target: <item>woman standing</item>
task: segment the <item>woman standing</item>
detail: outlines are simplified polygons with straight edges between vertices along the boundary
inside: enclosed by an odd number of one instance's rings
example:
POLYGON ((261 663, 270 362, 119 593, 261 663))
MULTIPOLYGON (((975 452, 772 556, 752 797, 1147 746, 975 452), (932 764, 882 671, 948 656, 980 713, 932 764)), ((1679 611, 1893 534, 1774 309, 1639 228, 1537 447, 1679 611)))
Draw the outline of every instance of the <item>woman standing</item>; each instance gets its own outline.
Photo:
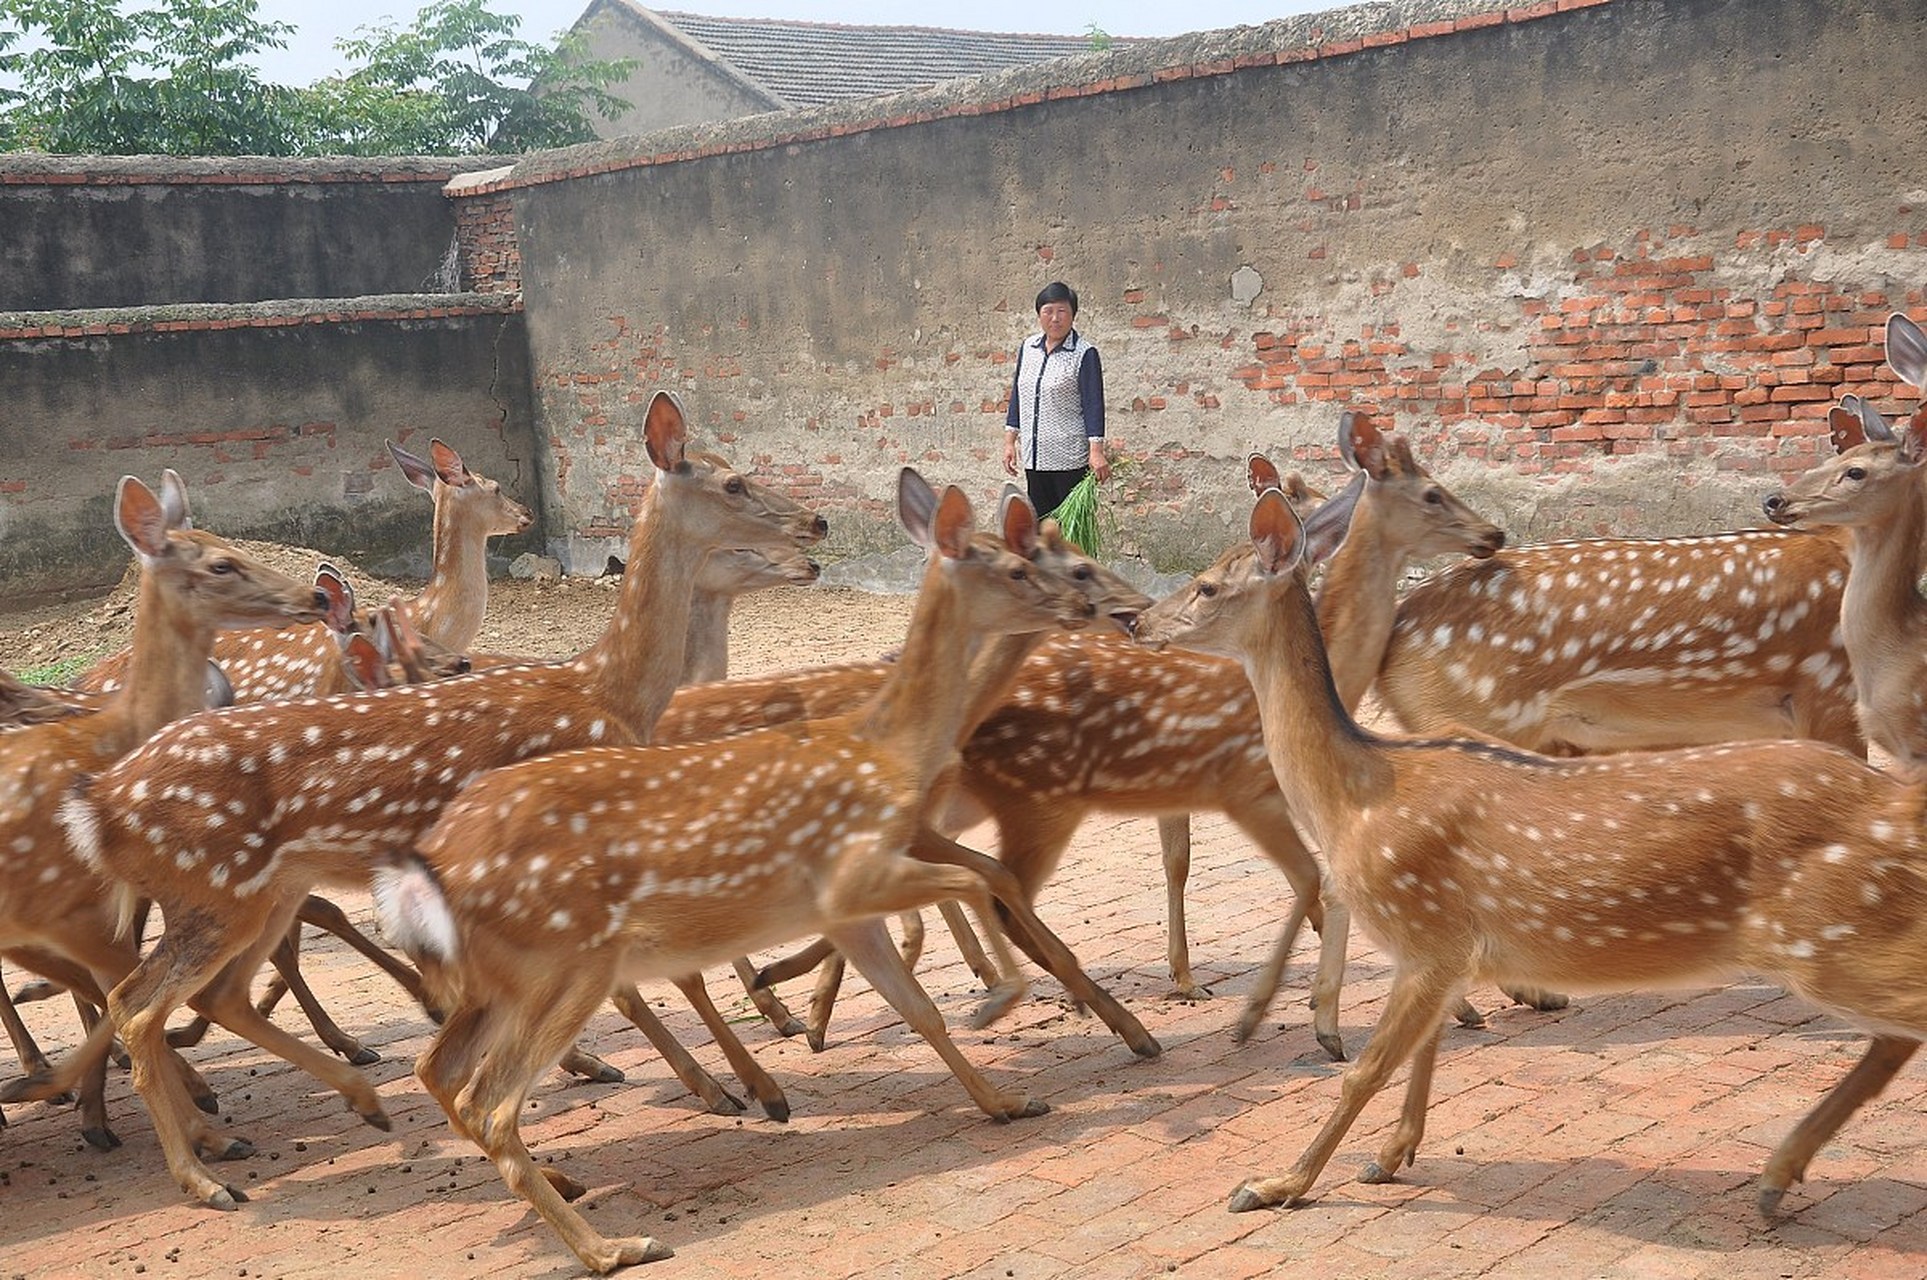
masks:
POLYGON ((1094 471, 1099 481, 1108 479, 1110 471, 1104 448, 1105 414, 1101 365, 1097 348, 1071 327, 1079 306, 1076 292, 1063 282, 1051 282, 1038 293, 1035 304, 1041 330, 1021 344, 1009 399, 1003 459, 1005 472, 1015 477, 1021 461, 1031 502, 1040 515, 1054 511, 1089 471, 1094 471))

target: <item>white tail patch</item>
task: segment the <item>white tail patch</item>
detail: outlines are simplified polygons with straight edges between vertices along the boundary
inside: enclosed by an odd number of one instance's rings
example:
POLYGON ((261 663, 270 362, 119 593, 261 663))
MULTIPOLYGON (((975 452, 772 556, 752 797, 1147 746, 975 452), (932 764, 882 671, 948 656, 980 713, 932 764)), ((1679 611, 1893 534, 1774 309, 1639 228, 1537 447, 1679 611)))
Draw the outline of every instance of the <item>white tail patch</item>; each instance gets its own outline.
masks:
POLYGON ((404 866, 384 866, 375 871, 371 888, 376 914, 386 938, 411 956, 453 960, 457 951, 456 926, 438 883, 425 865, 413 859, 404 866))
POLYGON ((76 787, 60 804, 56 818, 64 831, 74 853, 84 864, 97 873, 104 873, 100 855, 101 846, 98 813, 89 800, 76 787))

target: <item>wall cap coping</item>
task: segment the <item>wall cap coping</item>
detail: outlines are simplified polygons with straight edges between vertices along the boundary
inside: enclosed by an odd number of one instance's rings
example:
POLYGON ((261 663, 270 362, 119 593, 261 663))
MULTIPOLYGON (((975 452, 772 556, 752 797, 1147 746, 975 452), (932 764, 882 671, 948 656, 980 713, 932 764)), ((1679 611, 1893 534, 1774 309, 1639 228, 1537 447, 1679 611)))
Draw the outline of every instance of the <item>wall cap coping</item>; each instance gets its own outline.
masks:
POLYGON ((522 309, 521 294, 456 293, 452 294, 392 294, 330 299, 286 299, 267 302, 174 304, 54 311, 0 311, 0 341, 91 337, 123 334, 364 322, 387 322, 468 316, 518 314, 522 309))
POLYGON ((444 194, 450 197, 472 194, 478 188, 504 182, 512 172, 513 164, 458 174, 449 179, 444 186, 444 194))
POLYGON ((505 167, 503 156, 323 157, 317 158, 51 155, 40 153, 0 153, 0 185, 228 185, 232 186, 349 183, 445 183, 459 174, 505 167))
POLYGON ((506 177, 473 184, 456 195, 474 196, 583 178, 617 171, 790 146, 866 132, 1004 112, 1044 102, 1139 89, 1185 79, 1204 79, 1256 67, 1302 63, 1552 17, 1618 0, 1374 0, 1370 3, 1222 30, 1140 42, 889 95, 673 128, 534 153, 517 158, 506 177))

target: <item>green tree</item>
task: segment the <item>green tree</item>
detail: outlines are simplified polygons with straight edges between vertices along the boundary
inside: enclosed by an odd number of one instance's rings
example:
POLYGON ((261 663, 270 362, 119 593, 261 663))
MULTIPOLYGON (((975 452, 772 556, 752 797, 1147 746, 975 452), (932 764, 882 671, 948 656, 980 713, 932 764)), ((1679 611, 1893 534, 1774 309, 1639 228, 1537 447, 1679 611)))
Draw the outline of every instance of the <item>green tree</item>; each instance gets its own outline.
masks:
POLYGON ((0 77, 19 86, 0 89, 0 149, 99 154, 446 154, 559 146, 595 137, 587 111, 612 117, 627 106, 607 89, 630 74, 634 62, 590 60, 578 41, 564 38, 551 48, 516 39, 517 17, 490 12, 486 0, 432 0, 406 29, 384 23, 336 45, 355 64, 349 72, 301 89, 266 83, 249 60, 263 49, 283 47, 292 27, 258 19, 257 0, 153 0, 151 7, 130 10, 127 0, 0 0, 0 77))
POLYGON ((316 154, 429 154, 520 151, 589 141, 596 137, 588 112, 612 119, 628 105, 607 90, 632 73, 634 61, 589 59, 579 37, 563 36, 552 49, 516 38, 519 18, 490 11, 485 0, 431 0, 407 28, 381 23, 335 45, 357 66, 343 76, 326 79, 305 90, 303 151, 316 154))

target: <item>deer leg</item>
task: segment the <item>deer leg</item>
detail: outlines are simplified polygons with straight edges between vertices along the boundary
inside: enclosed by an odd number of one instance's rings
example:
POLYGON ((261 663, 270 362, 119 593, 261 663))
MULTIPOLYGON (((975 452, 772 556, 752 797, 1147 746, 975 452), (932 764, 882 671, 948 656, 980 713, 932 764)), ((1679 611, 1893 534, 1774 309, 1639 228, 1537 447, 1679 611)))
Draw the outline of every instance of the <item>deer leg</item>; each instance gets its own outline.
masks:
POLYGON ((442 1024, 429 1048, 416 1061, 416 1076, 443 1109, 457 1134, 480 1145, 480 1138, 469 1126, 457 1104, 457 1099, 475 1072, 493 1033, 488 1009, 466 1007, 459 1009, 442 1024))
MULTIPOLYGON (((491 1037, 466 1087, 459 1094, 450 1118, 473 1134, 512 1192, 529 1204, 552 1227, 586 1267, 600 1275, 618 1267, 672 1256, 668 1248, 648 1237, 612 1240, 599 1235, 567 1201, 583 1188, 553 1167, 536 1166, 519 1134, 519 1119, 534 1080, 569 1044, 611 987, 605 983, 576 983, 573 990, 540 992, 540 1003, 525 997, 519 1002, 527 1016, 506 1019, 522 1034, 498 1034, 491 1037)), ((451 1022, 474 1022, 468 1011, 462 1011, 451 1022)), ((439 1076, 448 1064, 436 1063, 429 1069, 439 1076)), ((469 1048, 456 1053, 457 1059, 473 1052, 474 1035, 469 1048)))
POLYGON ((1759 1212, 1768 1219, 1774 1216, 1786 1191, 1794 1181, 1803 1181, 1810 1158, 1862 1104, 1876 1096, 1920 1047, 1920 1041, 1882 1035, 1874 1037, 1860 1061, 1799 1123, 1772 1153, 1762 1174, 1758 1199, 1759 1212))
POLYGON ((987 988, 996 986, 1000 976, 995 966, 986 954, 976 932, 961 905, 952 899, 938 904, 938 909, 955 942, 962 957, 970 969, 987 988))
POLYGON ((1274 1205, 1293 1205, 1304 1198, 1366 1102, 1380 1090, 1400 1064, 1413 1055, 1435 1033, 1439 1014, 1463 975, 1451 969, 1436 967, 1421 970, 1401 969, 1395 975, 1385 1012, 1366 1048, 1344 1075, 1339 1104, 1292 1169, 1284 1176, 1247 1181, 1235 1191, 1229 1206, 1234 1213, 1274 1205))
POLYGON ((738 1115, 746 1109, 744 1103, 729 1092, 695 1060, 653 1012, 633 985, 620 985, 612 992, 611 999, 618 1011, 642 1032, 684 1086, 701 1099, 709 1113, 721 1115, 738 1115))
POLYGON ((731 963, 753 1004, 778 1033, 786 1038, 805 1033, 805 1025, 789 1011, 770 985, 764 983, 746 957, 738 957, 731 963))
POLYGON ((759 970, 755 970, 750 984, 752 991, 758 987, 766 989, 774 984, 792 979, 814 970, 834 953, 834 947, 824 939, 820 938, 798 952, 772 962, 759 970))
POLYGON ((440 1013, 429 999, 417 970, 376 943, 353 925, 345 913, 335 903, 318 895, 309 895, 303 902, 298 913, 298 921, 324 930, 337 937, 396 981, 418 1004, 422 1005, 432 1020, 440 1022, 440 1013))
MULTIPOLYGON (((1000 860, 993 859, 924 827, 913 840, 912 853, 918 859, 968 869, 979 878, 968 895, 958 894, 981 902, 986 890, 997 897, 996 918, 1006 927, 992 936, 1006 936, 1061 982, 1079 1008, 1088 1006, 1141 1057, 1157 1057, 1162 1051, 1158 1043, 1118 1001, 1089 977, 1067 946, 1033 913, 1025 888, 1000 860)), ((985 902, 979 912, 989 916, 993 909, 985 902)))
POLYGON ((1360 1175, 1361 1181, 1375 1184, 1393 1181, 1399 1170, 1412 1164, 1424 1132, 1429 1096, 1443 1025, 1436 1017, 1432 1022, 1432 1034, 1423 1040, 1414 1054, 1399 1122, 1375 1159, 1360 1175))
POLYGON ((845 972, 845 958, 833 948, 820 966, 812 994, 809 1017, 806 1024, 806 1040, 813 1052, 820 1052, 825 1048, 828 1026, 845 972))
POLYGON ((672 980, 702 1020, 735 1073, 770 1118, 779 1122, 787 1122, 791 1112, 785 1094, 742 1043, 711 1001, 701 975, 697 974, 672 980))
POLYGON ((169 925, 155 949, 109 994, 108 1007, 113 1026, 118 1028, 132 1058, 133 1084, 146 1103, 171 1173, 188 1195, 211 1207, 232 1210, 248 1198, 240 1188, 222 1183, 203 1164, 198 1153, 206 1150, 216 1158, 240 1158, 252 1153, 252 1146, 240 1140, 222 1142, 194 1108, 177 1073, 165 1067, 167 1014, 217 972, 230 951, 212 942, 220 933, 211 916, 170 911, 169 925))
MULTIPOLYGON (((355 1066, 367 1066, 381 1060, 381 1054, 344 1031, 336 1024, 305 981, 299 966, 299 944, 302 926, 298 918, 274 949, 270 959, 290 993, 294 995, 317 1035, 327 1047, 355 1066)), ((254 1012, 264 1020, 274 1005, 265 999, 254 1007, 254 1012)))
MULTIPOLYGON (((1229 815, 1288 879, 1298 905, 1277 946, 1288 956, 1300 913, 1310 921, 1321 937, 1318 967, 1312 982, 1313 1029, 1318 1042, 1333 1060, 1345 1060, 1338 1017, 1349 932, 1349 913, 1335 900, 1326 900, 1321 868, 1299 834, 1281 794, 1273 790, 1252 805, 1241 806, 1229 815)), ((1254 1032, 1269 1008, 1283 975, 1283 963, 1266 965, 1242 1012, 1233 1037, 1241 1042, 1254 1032)), ((1279 950, 1273 950, 1274 963, 1280 959, 1279 950)))
POLYGON ((0 1024, 4 1026, 22 1070, 27 1076, 51 1071, 51 1065, 38 1046, 11 999, 6 996, 4 984, 0 984, 0 1024))
MULTIPOLYGON (((1247 1001, 1233 1030, 1234 1043, 1243 1043, 1256 1031, 1270 1005, 1272 995, 1280 984, 1307 913, 1305 899, 1295 895, 1293 907, 1266 962, 1260 969, 1253 994, 1247 1001)), ((1335 1056, 1342 1058, 1342 1051, 1335 1056)))
POLYGON ((838 926, 828 934, 842 955, 847 956, 872 985, 938 1053, 984 1112, 995 1120, 1003 1121, 1045 1114, 1047 1105, 1019 1094, 1004 1094, 993 1087, 951 1040, 941 1014, 903 963, 880 919, 838 926))
POLYGON ((920 959, 925 941, 926 932, 921 911, 899 913, 898 919, 901 933, 900 952, 907 967, 914 969, 920 959))
POLYGON ((1189 814, 1162 815, 1157 819, 1167 895, 1167 959, 1176 993, 1186 998, 1200 999, 1209 997, 1210 992, 1195 981, 1191 970, 1188 953, 1188 938, 1184 909, 1184 891, 1188 880, 1191 858, 1191 831, 1189 814))

